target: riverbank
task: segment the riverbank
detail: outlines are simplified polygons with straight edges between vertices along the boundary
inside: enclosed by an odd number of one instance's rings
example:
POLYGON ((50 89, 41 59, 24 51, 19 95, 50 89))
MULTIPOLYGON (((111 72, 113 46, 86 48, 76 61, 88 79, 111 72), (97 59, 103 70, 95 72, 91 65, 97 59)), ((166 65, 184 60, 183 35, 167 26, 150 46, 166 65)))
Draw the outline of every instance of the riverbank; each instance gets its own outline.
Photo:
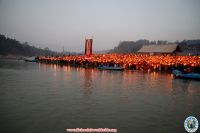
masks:
POLYGON ((152 55, 132 54, 93 54, 93 55, 89 57, 85 57, 84 55, 64 56, 40 56, 37 58, 39 62, 49 63, 66 64, 75 66, 90 67, 106 66, 115 67, 124 67, 124 69, 133 70, 154 71, 160 71, 171 72, 171 70, 176 69, 183 70, 189 72, 196 72, 200 73, 200 56, 190 56, 160 55, 152 55))
POLYGON ((26 58, 30 58, 28 56, 16 55, 9 54, 7 55, 0 55, 0 59, 4 59, 15 60, 24 60, 26 58))

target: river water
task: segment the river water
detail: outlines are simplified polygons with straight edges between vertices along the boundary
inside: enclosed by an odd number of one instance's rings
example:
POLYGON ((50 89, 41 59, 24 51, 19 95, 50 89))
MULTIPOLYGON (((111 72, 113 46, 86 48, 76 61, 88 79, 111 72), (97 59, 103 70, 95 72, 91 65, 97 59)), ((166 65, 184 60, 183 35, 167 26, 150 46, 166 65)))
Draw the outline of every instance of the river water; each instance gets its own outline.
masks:
POLYGON ((161 73, 148 73, 128 71, 104 71, 96 69, 75 67, 36 63, 28 63, 23 61, 13 60, 0 60, 0 133, 67 133, 66 128, 113 128, 117 129, 119 133, 134 133, 132 132, 145 133, 151 132, 158 133, 171 133, 186 132, 183 124, 187 116, 193 115, 200 121, 200 82, 191 80, 173 79, 171 74, 161 73))

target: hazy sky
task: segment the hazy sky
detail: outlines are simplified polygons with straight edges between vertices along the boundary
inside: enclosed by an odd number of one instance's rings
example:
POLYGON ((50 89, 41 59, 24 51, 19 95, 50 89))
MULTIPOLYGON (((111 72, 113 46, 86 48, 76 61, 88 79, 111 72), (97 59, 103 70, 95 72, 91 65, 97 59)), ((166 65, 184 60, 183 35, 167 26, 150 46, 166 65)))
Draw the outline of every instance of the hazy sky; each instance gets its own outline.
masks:
POLYGON ((110 49, 118 45, 119 41, 127 40, 128 41, 135 41, 139 39, 159 40, 164 40, 173 41, 187 39, 200 39, 200 0, 0 0, 0 33, 12 38, 14 38, 22 42, 26 41, 38 47, 39 46, 43 48, 47 46, 51 49, 61 51, 63 45, 66 51, 75 51, 79 52, 84 50, 84 41, 85 37, 93 37, 94 41, 94 50, 110 49))

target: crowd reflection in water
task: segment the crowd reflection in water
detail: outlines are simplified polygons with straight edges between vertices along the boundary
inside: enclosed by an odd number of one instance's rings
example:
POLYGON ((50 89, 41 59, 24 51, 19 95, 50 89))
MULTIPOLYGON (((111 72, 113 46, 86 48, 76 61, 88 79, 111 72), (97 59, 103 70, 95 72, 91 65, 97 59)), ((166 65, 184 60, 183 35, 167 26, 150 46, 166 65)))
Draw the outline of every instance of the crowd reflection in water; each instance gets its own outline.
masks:
POLYGON ((84 69, 82 70, 83 74, 83 79, 84 81, 83 86, 84 92, 87 96, 88 95, 92 93, 93 85, 92 73, 92 69, 84 69))
POLYGON ((175 95, 179 93, 180 91, 184 91, 189 94, 194 94, 192 93, 200 92, 197 88, 198 88, 198 81, 194 81, 178 79, 173 79, 173 77, 171 74, 155 72, 146 72, 124 71, 125 72, 117 71, 108 71, 100 70, 92 68, 74 67, 73 67, 66 65, 61 66, 56 64, 47 64, 39 63, 39 69, 46 70, 51 70, 54 77, 55 78, 59 78, 55 76, 57 76, 57 72, 61 73, 66 73, 63 78, 66 80, 71 80, 75 82, 81 82, 81 87, 85 95, 90 95, 93 93, 93 89, 96 89, 98 85, 99 87, 105 89, 110 88, 121 89, 126 91, 130 91, 130 90, 134 91, 146 89, 148 88, 150 90, 165 91, 169 93, 170 94, 175 95), (67 74, 71 72, 75 72, 79 75, 79 79, 72 79, 71 75, 67 74), (180 82, 182 82, 181 84, 180 86, 180 82))

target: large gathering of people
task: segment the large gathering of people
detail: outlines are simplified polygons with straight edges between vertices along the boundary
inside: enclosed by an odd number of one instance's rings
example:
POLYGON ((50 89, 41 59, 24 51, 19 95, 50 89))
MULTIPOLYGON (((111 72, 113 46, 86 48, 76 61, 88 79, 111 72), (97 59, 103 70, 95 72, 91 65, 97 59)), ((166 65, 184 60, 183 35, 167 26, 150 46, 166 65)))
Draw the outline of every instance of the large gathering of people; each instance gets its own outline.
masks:
POLYGON ((131 68, 138 69, 146 69, 144 70, 152 69, 157 70, 155 69, 161 70, 166 69, 166 70, 172 67, 196 68, 200 69, 200 56, 191 56, 165 55, 161 55, 133 54, 95 54, 88 56, 82 55, 78 55, 58 56, 42 56, 38 57, 39 61, 52 62, 71 63, 82 65, 83 64, 91 64, 95 66, 101 65, 114 66, 122 66, 127 69, 131 68))

